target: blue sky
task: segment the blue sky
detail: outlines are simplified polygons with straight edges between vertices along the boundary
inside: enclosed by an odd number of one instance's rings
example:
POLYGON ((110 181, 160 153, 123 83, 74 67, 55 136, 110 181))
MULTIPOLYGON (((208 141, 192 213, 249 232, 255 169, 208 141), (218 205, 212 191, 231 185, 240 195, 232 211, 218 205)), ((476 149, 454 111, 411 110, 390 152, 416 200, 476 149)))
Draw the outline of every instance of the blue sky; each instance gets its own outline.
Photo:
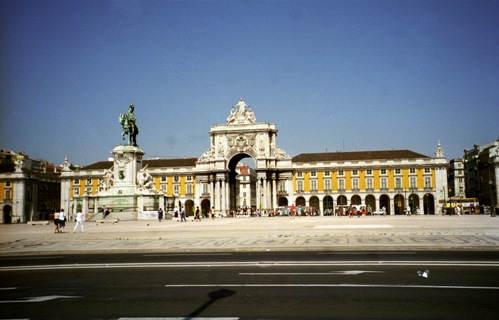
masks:
POLYGON ((225 123, 231 107, 242 97, 254 110, 257 121, 275 123, 278 130, 277 144, 291 156, 311 152, 407 149, 432 156, 440 139, 448 160, 462 156, 464 149, 499 139, 499 0, 412 1, 408 0, 288 1, 186 0, 110 1, 0 0, 1 36, 0 148, 26 152, 29 156, 61 164, 66 154, 71 162, 84 165, 108 159, 111 149, 122 142, 118 116, 134 103, 140 133, 137 140, 147 157, 198 157, 209 148, 209 130, 212 125, 225 123))

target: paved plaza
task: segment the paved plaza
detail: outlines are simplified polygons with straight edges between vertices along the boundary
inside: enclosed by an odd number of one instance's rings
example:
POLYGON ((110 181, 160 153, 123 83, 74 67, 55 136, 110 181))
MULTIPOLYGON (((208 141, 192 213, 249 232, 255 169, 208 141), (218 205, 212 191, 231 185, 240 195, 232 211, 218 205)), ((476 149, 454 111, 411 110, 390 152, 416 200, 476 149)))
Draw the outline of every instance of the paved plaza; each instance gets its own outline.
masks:
POLYGON ((297 218, 281 217, 252 217, 205 219, 200 222, 181 222, 166 220, 104 222, 86 221, 84 234, 80 229, 73 233, 74 222, 68 222, 63 233, 54 233, 54 224, 39 225, 20 224, 0 225, 0 256, 15 255, 41 255, 79 253, 164 253, 258 251, 314 250, 329 251, 366 250, 499 250, 499 218, 482 215, 469 216, 393 216, 333 217, 301 217, 297 218))

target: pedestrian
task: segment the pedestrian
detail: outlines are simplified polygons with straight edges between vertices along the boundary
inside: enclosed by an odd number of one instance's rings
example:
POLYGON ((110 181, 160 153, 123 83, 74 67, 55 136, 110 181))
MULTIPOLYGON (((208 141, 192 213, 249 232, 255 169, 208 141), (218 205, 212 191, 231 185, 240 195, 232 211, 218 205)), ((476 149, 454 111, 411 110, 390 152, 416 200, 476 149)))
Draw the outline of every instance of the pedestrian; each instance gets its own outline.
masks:
POLYGON ((458 217, 459 215, 460 217, 461 212, 461 208, 458 206, 460 205, 456 206, 455 211, 458 217))
POLYGON ((185 208, 183 205, 181 208, 181 218, 180 222, 184 222, 184 221, 186 222, 187 221, 186 218, 186 213, 185 208))
POLYGON ((215 217, 215 211, 213 206, 210 211, 210 214, 213 221, 215 217))
POLYGON ((82 234, 84 231, 84 215, 81 210, 77 213, 76 219, 76 223, 73 232, 74 233, 76 232, 78 225, 80 225, 82 234))
POLYGON ((102 218, 104 219, 106 216, 106 209, 105 205, 103 205, 102 210, 102 218))
POLYGON ((60 213, 59 214, 59 223, 58 227, 59 231, 57 232, 62 233, 65 226, 66 219, 66 215, 65 214, 64 209, 61 209, 60 213))
POLYGON ((163 218, 163 212, 162 208, 159 208, 158 213, 158 218, 159 222, 161 222, 163 218))
POLYGON ((53 233, 59 233, 59 223, 58 212, 54 212, 52 218, 53 218, 53 222, 55 226, 55 232, 53 233))
POLYGON ((197 206, 195 212, 195 218, 194 220, 199 222, 200 220, 201 222, 200 217, 200 213, 199 206, 197 206))

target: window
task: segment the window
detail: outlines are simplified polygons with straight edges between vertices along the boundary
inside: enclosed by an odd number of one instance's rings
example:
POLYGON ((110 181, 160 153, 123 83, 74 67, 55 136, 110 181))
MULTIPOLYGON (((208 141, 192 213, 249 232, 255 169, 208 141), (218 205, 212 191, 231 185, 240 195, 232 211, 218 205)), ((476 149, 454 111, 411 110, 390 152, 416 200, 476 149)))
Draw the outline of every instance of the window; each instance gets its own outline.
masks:
POLYGON ((339 170, 338 173, 339 176, 343 176, 344 175, 344 171, 343 170, 339 170))
POLYGON ((162 182, 166 182, 167 181, 167 177, 166 176, 162 176, 161 179, 162 182))
POLYGON ((297 177, 301 177, 300 178, 303 176, 303 173, 301 172, 297 172, 297 177))
POLYGON ((11 200, 11 191, 10 189, 6 189, 5 192, 5 200, 11 200))
POLYGON ((325 176, 329 177, 330 175, 330 171, 326 171, 324 172, 324 176, 325 176))
POLYGON ((410 174, 415 174, 416 173, 416 169, 415 168, 411 168, 410 170, 410 174))
POLYGON ((175 182, 179 182, 179 177, 177 176, 175 176, 174 179, 175 182))
POLYGON ((180 186, 177 184, 178 185, 174 185, 174 194, 179 195, 180 193, 180 186))
POLYGON ((372 175, 372 170, 370 169, 368 169, 366 173, 368 174, 366 175, 372 175))
POLYGON ((381 189, 383 190, 387 190, 388 188, 387 182, 387 178, 381 178, 380 182, 381 184, 381 189))
POLYGON ((191 184, 187 184, 186 187, 186 191, 188 195, 189 195, 193 194, 192 189, 193 189, 191 184))
POLYGON ((9 181, 7 181, 5 185, 6 187, 10 187, 11 186, 11 182, 9 181))
POLYGON ((303 192, 303 181, 297 181, 297 191, 299 192, 303 192))
POLYGON ((75 188, 73 189, 74 195, 75 196, 79 196, 79 188, 75 188))
POLYGON ((86 189, 86 193, 90 195, 92 192, 92 188, 91 187, 87 187, 86 189))
POLYGON ((327 179, 328 180, 324 180, 325 188, 326 191, 330 191, 331 189, 331 180, 327 179))
POLYGON ((310 189, 313 191, 317 191, 317 181, 315 180, 311 180, 310 183, 310 189))
POLYGON ((279 181, 278 188, 279 186, 279 191, 281 192, 285 192, 286 190, 286 185, 285 181, 279 181))
POLYGON ((425 188, 432 188, 431 177, 425 177, 425 188))
POLYGON ((86 179, 86 183, 87 185, 91 185, 92 184, 92 180, 90 179, 86 179))
POLYGON ((381 169, 381 173, 382 175, 386 175, 386 169, 381 169))
POLYGON ((411 177, 410 180, 410 188, 412 189, 416 188, 416 179, 415 177, 411 177))
POLYGON ((80 180, 79 179, 75 179, 74 182, 75 185, 79 185, 80 184, 80 180))
POLYGON ((431 173, 430 168, 425 168, 424 171, 426 173, 431 173))
POLYGON ((372 190, 373 188, 373 179, 371 178, 367 178, 366 181, 366 186, 368 190, 372 190))
POLYGON ((395 174, 401 174, 401 169, 395 169, 395 174))
POLYGON ((352 173, 352 175, 357 176, 358 174, 358 170, 353 170, 352 173))
POLYGON ((357 178, 353 178, 355 179, 352 179, 352 186, 353 190, 358 190, 359 188, 359 180, 357 178))
POLYGON ((316 171, 312 171, 311 173, 311 177, 316 177, 316 171))
POLYGON ((402 189, 402 179, 398 177, 396 178, 395 179, 395 188, 398 189, 402 189))
POLYGON ((344 179, 338 179, 338 186, 339 190, 345 190, 345 183, 344 179))
POLYGON ((192 176, 187 176, 186 179, 188 181, 192 181, 192 176))

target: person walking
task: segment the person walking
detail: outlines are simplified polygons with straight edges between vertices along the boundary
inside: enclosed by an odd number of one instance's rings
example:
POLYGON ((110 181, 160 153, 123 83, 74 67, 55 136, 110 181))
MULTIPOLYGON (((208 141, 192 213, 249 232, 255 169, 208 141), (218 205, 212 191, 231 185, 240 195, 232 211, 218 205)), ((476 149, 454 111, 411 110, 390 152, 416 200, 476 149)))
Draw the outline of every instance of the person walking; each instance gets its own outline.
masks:
POLYGON ((54 212, 53 215, 53 222, 55 226, 55 229, 54 233, 59 233, 59 216, 58 218, 59 213, 58 212, 54 212))
POLYGON ((76 219, 76 223, 73 232, 74 233, 76 232, 78 225, 80 225, 82 234, 84 231, 84 215, 81 210, 77 213, 76 219))
POLYGON ((162 208, 159 208, 158 213, 158 218, 159 222, 161 222, 163 218, 163 212, 162 208))
POLYGON ((201 221, 200 218, 200 213, 199 206, 197 206, 195 212, 195 221, 199 221, 197 222, 201 221))
POLYGON ((215 211, 213 206, 210 211, 210 214, 213 221, 215 217, 215 211))
POLYGON ((66 219, 66 215, 65 214, 64 209, 61 209, 60 214, 59 212, 59 217, 58 232, 61 233, 62 233, 65 226, 66 219))
POLYGON ((182 206, 180 216, 181 214, 181 218, 180 222, 184 222, 184 221, 186 222, 187 221, 186 218, 186 213, 185 208, 186 207, 182 206))

